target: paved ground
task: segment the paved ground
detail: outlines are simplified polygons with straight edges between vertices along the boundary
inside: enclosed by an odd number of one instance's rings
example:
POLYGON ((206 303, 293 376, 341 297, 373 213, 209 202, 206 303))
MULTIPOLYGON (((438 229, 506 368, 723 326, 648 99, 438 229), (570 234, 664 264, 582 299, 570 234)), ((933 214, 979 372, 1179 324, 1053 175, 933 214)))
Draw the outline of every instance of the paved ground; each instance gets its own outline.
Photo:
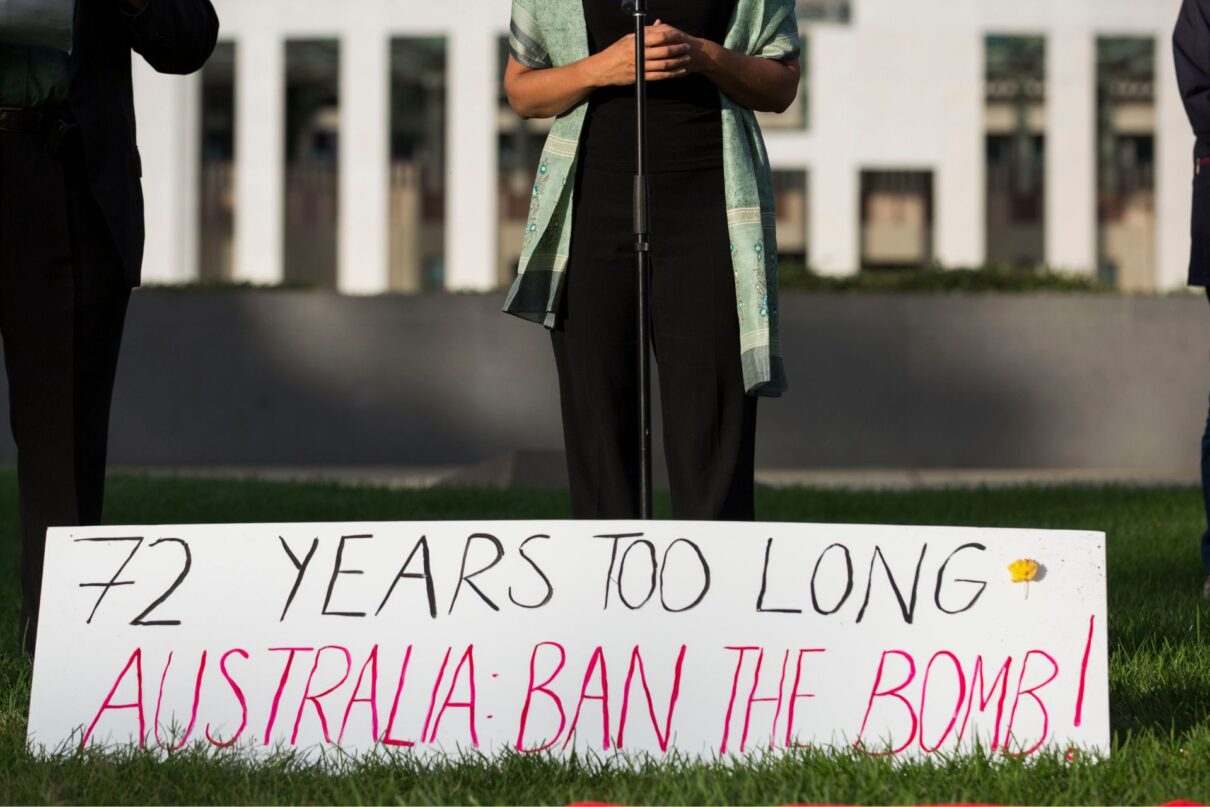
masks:
MULTIPOLYGON (((469 467, 437 466, 411 467, 372 466, 206 467, 113 467, 113 473, 124 473, 211 478, 252 478, 289 481, 325 481, 403 489, 458 487, 510 489, 558 489, 566 486, 563 459, 558 453, 521 452, 469 467)), ((757 483, 769 487, 803 487, 862 490, 918 490, 922 489, 1081 484, 1125 484, 1140 486, 1195 485, 1200 481, 1190 473, 1171 469, 759 469, 757 483)), ((661 467, 656 467, 657 483, 665 478, 661 467)))

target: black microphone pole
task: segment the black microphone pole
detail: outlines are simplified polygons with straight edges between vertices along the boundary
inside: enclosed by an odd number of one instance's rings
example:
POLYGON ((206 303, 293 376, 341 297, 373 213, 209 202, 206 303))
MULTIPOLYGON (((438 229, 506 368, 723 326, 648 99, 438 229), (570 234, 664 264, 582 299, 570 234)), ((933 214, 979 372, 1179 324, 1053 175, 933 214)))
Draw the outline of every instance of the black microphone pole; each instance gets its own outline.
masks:
POLYGON ((633 206, 637 286, 639 405, 639 474, 640 518, 649 520, 653 517, 651 412, 651 367, 650 271, 651 245, 650 241, 647 124, 647 91, 645 73, 645 31, 647 20, 648 0, 623 0, 623 9, 633 13, 635 29, 636 66, 636 129, 637 163, 633 187, 633 206))

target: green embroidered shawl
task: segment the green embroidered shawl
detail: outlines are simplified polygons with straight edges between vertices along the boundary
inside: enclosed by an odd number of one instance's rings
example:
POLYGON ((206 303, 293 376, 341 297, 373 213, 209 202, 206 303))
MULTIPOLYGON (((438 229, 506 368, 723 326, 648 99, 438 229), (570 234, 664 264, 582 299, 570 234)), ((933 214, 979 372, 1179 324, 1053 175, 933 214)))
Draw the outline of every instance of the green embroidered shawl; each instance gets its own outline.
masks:
MULTIPOLYGON (((726 199, 740 331, 740 347, 746 390, 751 395, 777 396, 787 389, 778 329, 778 271, 772 177, 764 142, 754 115, 721 93, 726 199)), ((563 278, 569 262, 574 183, 579 141, 589 103, 585 100, 555 119, 542 154, 523 243, 518 276, 509 293, 504 311, 554 328, 557 321, 563 278)), ((590 56, 582 0, 513 0, 510 42, 511 54, 523 65, 536 69, 570 64, 590 56)), ((797 59, 801 49, 794 0, 739 0, 723 46, 746 54, 780 60, 797 59)))

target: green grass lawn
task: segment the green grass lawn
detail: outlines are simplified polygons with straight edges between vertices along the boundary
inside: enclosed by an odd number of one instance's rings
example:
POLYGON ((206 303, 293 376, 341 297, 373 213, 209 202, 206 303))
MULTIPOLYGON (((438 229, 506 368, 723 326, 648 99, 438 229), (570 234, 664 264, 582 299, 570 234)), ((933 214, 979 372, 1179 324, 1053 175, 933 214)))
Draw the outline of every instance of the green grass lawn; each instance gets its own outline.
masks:
MULTIPOLYGON (((1091 529, 1109 534, 1110 675, 1114 753, 1107 762, 1070 764, 1050 758, 1025 763, 974 758, 942 764, 900 764, 854 756, 814 754, 755 760, 748 766, 675 764, 638 771, 594 762, 511 757, 497 763, 459 763, 424 770, 411 762, 349 764, 337 773, 322 773, 285 758, 256 768, 233 758, 217 759, 182 753, 162 762, 147 754, 75 754, 48 761, 34 760, 24 749, 30 668, 17 648, 16 482, 10 473, 0 473, 0 696, 0 802, 13 803, 559 803, 588 800, 624 803, 871 803, 1156 804, 1174 799, 1210 800, 1210 623, 1210 608, 1201 602, 1197 538, 1204 526, 1199 493, 1191 489, 1152 490, 1064 488, 895 493, 858 493, 803 490, 761 491, 757 511, 764 520, 1091 529)), ((120 478, 110 484, 107 517, 111 523, 158 523, 533 518, 566 517, 567 497, 558 494, 356 489, 324 485, 120 478)))

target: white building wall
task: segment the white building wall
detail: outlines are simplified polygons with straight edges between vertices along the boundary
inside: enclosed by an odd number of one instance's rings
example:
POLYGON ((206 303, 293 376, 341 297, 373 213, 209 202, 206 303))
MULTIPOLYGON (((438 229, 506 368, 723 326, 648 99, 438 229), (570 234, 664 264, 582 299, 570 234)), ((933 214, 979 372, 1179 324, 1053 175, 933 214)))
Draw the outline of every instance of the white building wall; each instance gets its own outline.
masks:
POLYGON ((284 276, 284 160, 285 70, 284 45, 277 31, 280 15, 266 3, 249 2, 241 15, 230 14, 229 6, 243 6, 229 1, 220 8, 224 23, 224 34, 235 42, 238 63, 236 87, 235 180, 234 272, 237 280, 268 284, 280 282, 284 276))
POLYGON ((1157 218, 1157 288, 1174 289, 1184 285, 1187 277, 1192 209, 1191 177, 1193 160, 1192 149, 1193 139, 1174 76, 1172 45, 1170 37, 1160 37, 1156 56, 1173 74, 1157 88, 1156 214, 1157 218))
MULTIPOLYGON (((1047 261, 1056 267, 1091 272, 1096 262, 1095 155, 1095 43, 1101 35, 1154 36, 1158 53, 1157 140, 1158 284, 1166 289, 1182 285, 1188 251, 1189 157, 1192 140, 1175 89, 1169 37, 1180 0, 855 0, 852 24, 815 26, 810 33, 810 129, 769 133, 769 148, 775 167, 810 171, 810 238, 813 265, 828 273, 853 273, 859 264, 861 170, 930 170, 934 177, 936 259, 946 265, 977 265, 985 258, 983 74, 984 37, 990 33, 1028 33, 1046 37, 1048 82, 1047 261)), ((389 42, 395 36, 445 36, 449 42, 447 285, 453 289, 488 289, 496 287, 496 38, 507 31, 509 4, 503 0, 342 0, 214 0, 224 24, 222 36, 237 43, 236 274, 241 279, 272 284, 282 277, 284 41, 296 37, 331 37, 342 41, 341 211, 339 221, 339 288, 349 293, 375 293, 387 289, 389 42)), ((140 75, 137 85, 149 211, 148 278, 172 282, 196 277, 196 84, 140 75)))
POLYGON ((1046 260, 1051 267, 1094 273, 1097 259, 1096 164, 1096 44, 1088 29, 1063 27, 1053 31, 1047 41, 1047 101, 1045 206, 1046 260))
POLYGON ((144 280, 149 283, 169 284, 187 282, 197 276, 198 250, 197 204, 199 119, 200 110, 199 81, 195 75, 184 79, 159 75, 141 63, 133 75, 135 91, 142 110, 155 110, 149 115, 146 111, 140 119, 139 142, 147 199, 145 221, 148 237, 146 245, 144 280))
MULTIPOLYGON (((476 24, 461 25, 450 34, 449 63, 449 107, 447 163, 450 183, 446 196, 447 253, 446 286, 451 290, 485 290, 497 287, 497 239, 498 216, 497 185, 497 109, 499 69, 496 59, 498 37, 508 28, 506 14, 493 21, 477 20, 476 24)), ((481 5, 475 0, 462 0, 464 17, 476 16, 470 7, 481 5)))
MULTIPOLYGON (((844 129, 832 133, 831 140, 848 139, 853 142, 847 170, 856 177, 862 170, 920 170, 933 172, 935 258, 944 265, 968 265, 982 263, 984 253, 983 218, 983 121, 984 97, 983 40, 972 20, 974 4, 935 0, 863 0, 854 4, 854 69, 850 82, 831 91, 853 107, 853 116, 844 129)), ((828 65, 820 63, 816 77, 817 85, 831 82, 828 65)), ((857 264, 851 260, 838 268, 852 272, 857 264)), ((831 158, 827 153, 819 153, 815 164, 831 158)), ((819 127, 832 125, 820 118, 819 127)))
POLYGON ((373 15, 361 17, 353 15, 359 25, 344 33, 340 55, 341 138, 338 237, 338 287, 343 292, 353 294, 376 294, 389 290, 389 244, 388 221, 390 97, 390 68, 389 43, 373 23, 373 15))

